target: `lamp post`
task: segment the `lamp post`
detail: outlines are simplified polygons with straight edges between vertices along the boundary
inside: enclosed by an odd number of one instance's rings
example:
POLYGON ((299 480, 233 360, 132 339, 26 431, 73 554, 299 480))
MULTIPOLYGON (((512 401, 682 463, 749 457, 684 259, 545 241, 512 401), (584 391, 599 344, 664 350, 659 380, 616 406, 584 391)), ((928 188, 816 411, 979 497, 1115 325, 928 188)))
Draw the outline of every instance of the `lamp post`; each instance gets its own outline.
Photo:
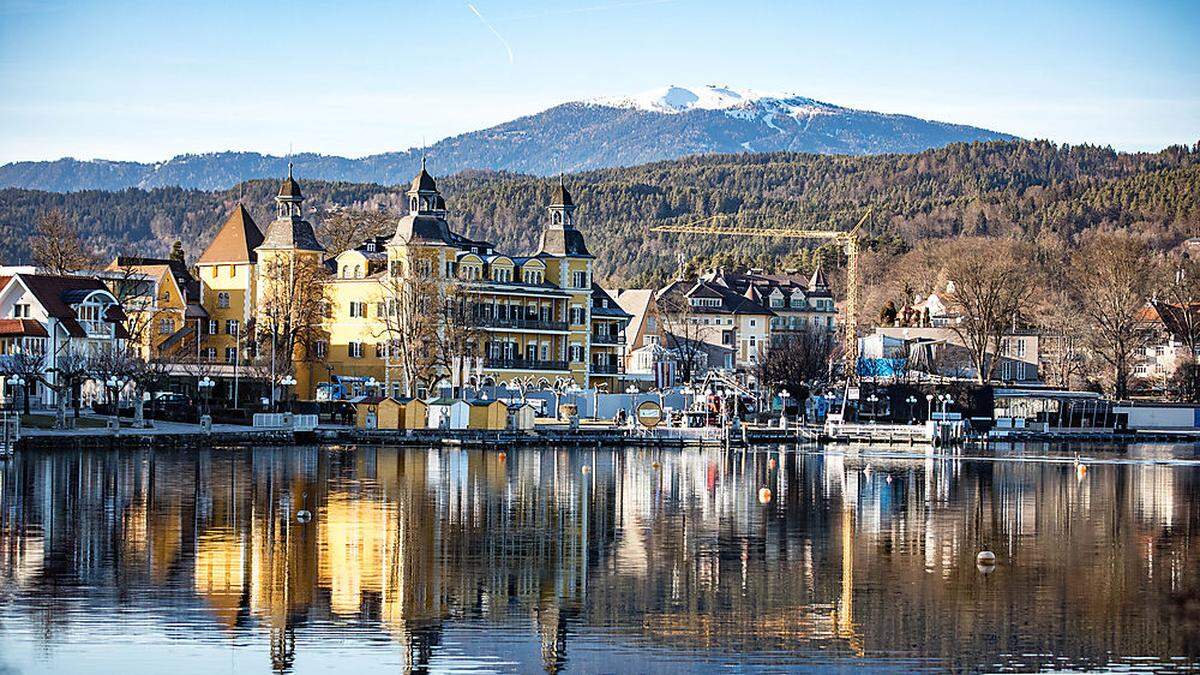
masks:
POLYGON ((210 414, 209 398, 212 390, 215 386, 216 382, 207 376, 204 376, 197 384, 204 402, 204 414, 210 414))
MULTIPOLYGON (((367 379, 365 383, 366 393, 368 396, 372 395, 372 390, 376 388, 378 381, 372 376, 367 379)), ((281 379, 280 384, 283 385, 283 380, 289 379, 290 376, 286 376, 285 378, 281 379)), ((291 384, 295 384, 295 380, 293 379, 291 384)), ((286 395, 285 398, 286 401, 286 395)))
POLYGON ((875 424, 877 412, 876 405, 879 400, 878 396, 874 392, 866 399, 870 402, 871 416, 871 422, 875 424))
POLYGON ((22 392, 24 391, 25 379, 18 374, 8 380, 13 387, 13 395, 10 401, 10 406, 17 411, 18 415, 20 414, 20 400, 18 392, 18 388, 22 392))
POLYGON ((781 391, 779 395, 781 400, 781 412, 780 425, 781 429, 787 429, 787 402, 790 397, 790 394, 786 389, 781 391))
POLYGON ((928 406, 927 417, 927 421, 932 421, 932 402, 935 396, 931 393, 924 395, 928 406))
MULTIPOLYGON (((283 387, 283 396, 284 400, 287 404, 288 411, 290 412, 292 407, 288 389, 289 387, 293 387, 297 384, 297 380, 292 375, 287 375, 279 380, 279 384, 283 387)), ((368 382, 368 387, 374 384, 374 378, 371 378, 368 382)))
POLYGON ((915 416, 914 407, 917 402, 917 398, 913 395, 909 395, 905 400, 909 407, 909 419, 910 423, 915 422, 915 416))
POLYGON ((946 419, 946 407, 951 398, 950 394, 943 394, 938 398, 941 402, 941 407, 942 421, 944 422, 946 419))
POLYGON ((127 381, 111 375, 105 383, 113 393, 111 403, 113 410, 113 416, 114 428, 118 434, 120 427, 119 414, 119 395, 120 391, 125 385, 127 381))
POLYGON ((832 392, 826 392, 823 397, 826 401, 825 416, 826 421, 829 415, 832 410, 832 407, 836 399, 836 395, 832 392))
POLYGON ((626 393, 630 395, 629 414, 629 424, 631 429, 635 428, 634 419, 635 398, 634 397, 638 392, 638 388, 634 385, 630 384, 626 389, 626 393))

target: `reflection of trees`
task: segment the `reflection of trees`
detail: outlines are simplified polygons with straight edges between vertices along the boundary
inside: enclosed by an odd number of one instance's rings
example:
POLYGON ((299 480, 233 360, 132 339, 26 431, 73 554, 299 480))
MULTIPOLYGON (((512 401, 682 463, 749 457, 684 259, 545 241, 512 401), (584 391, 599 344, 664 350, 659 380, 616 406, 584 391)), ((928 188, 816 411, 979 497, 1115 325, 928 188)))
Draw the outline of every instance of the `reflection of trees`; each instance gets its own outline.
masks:
POLYGON ((288 670, 296 657, 297 639, 309 625, 375 625, 397 641, 410 670, 427 669, 441 644, 444 623, 469 616, 506 625, 521 616, 540 645, 542 667, 553 673, 568 665, 572 631, 576 625, 603 626, 617 638, 678 650, 818 652, 824 657, 884 654, 910 646, 950 667, 972 669, 1008 654, 1055 653, 1099 667, 1108 654, 1160 654, 1184 652, 1187 633, 1148 600, 1196 590, 1196 555, 1188 534, 1200 522, 1195 471, 1161 466, 1094 465, 1082 481, 1070 465, 906 460, 869 460, 835 455, 786 456, 736 452, 520 451, 502 460, 493 452, 362 448, 348 453, 290 448, 254 451, 86 453, 68 452, 21 456, 0 470, 0 589, 38 599, 47 640, 63 628, 72 607, 145 604, 174 622, 191 607, 204 607, 214 630, 259 636, 275 669, 288 670), (984 543, 1001 557, 997 571, 987 577, 974 568, 974 555, 984 543), (298 525, 294 513, 303 505, 314 512, 313 522, 298 525), (762 485, 774 492, 767 506, 755 500, 762 485), (63 584, 86 586, 92 593, 60 592, 63 584))

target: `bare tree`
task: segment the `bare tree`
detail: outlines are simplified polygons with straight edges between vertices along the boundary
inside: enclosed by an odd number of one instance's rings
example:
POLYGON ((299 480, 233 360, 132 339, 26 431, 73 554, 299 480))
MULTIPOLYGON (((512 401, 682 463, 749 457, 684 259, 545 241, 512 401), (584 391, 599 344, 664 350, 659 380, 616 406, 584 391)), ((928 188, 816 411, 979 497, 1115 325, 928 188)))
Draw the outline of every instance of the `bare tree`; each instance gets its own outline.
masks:
POLYGON ((452 387, 462 388, 469 379, 473 361, 482 357, 480 346, 483 336, 476 310, 476 298, 466 283, 461 281, 448 281, 442 288, 440 324, 437 329, 436 338, 438 365, 450 374, 452 387))
POLYGON ((1028 248, 1017 242, 976 237, 958 239, 944 244, 941 249, 948 286, 947 300, 960 319, 949 326, 969 352, 978 382, 985 383, 993 379, 1001 339, 1021 323, 1023 310, 1036 287, 1037 272, 1028 264, 1028 248))
POLYGON ((114 400, 110 401, 115 414, 119 406, 119 396, 122 390, 131 383, 133 371, 136 367, 136 357, 125 348, 114 345, 109 345, 93 352, 88 359, 88 370, 93 380, 100 382, 106 392, 110 392, 109 380, 114 379, 122 383, 118 389, 111 391, 114 400))
POLYGON ((830 372, 831 343, 822 336, 804 331, 793 334, 788 334, 772 344, 758 363, 758 378, 760 383, 767 385, 775 391, 785 390, 802 408, 812 388, 824 383, 830 372))
POLYGON ((1104 233, 1089 237, 1071 257, 1068 277, 1070 281, 1072 305, 1086 318, 1085 341, 1092 354, 1111 369, 1113 394, 1118 398, 1127 397, 1131 360, 1144 346, 1149 333, 1149 323, 1143 313, 1147 301, 1154 289, 1155 275, 1146 271, 1150 258, 1146 245, 1141 241, 1125 233, 1104 233))
POLYGON ((32 258, 36 265, 56 275, 68 274, 95 266, 99 260, 86 248, 84 240, 75 224, 62 210, 54 208, 39 215, 34 233, 29 242, 32 258))
POLYGON ((45 360, 42 354, 22 350, 6 355, 0 359, 0 373, 8 377, 20 377, 24 382, 22 388, 24 415, 30 415, 30 409, 29 388, 35 386, 37 382, 44 381, 43 370, 45 360))
POLYGON ((259 264, 259 302, 255 326, 257 351, 259 358, 269 360, 272 393, 279 376, 291 373, 295 360, 313 352, 313 346, 327 312, 327 270, 316 261, 307 257, 276 255, 259 264))
POLYGON ((658 294, 657 301, 659 311, 658 315, 666 348, 672 352, 678 365, 682 381, 688 383, 700 374, 700 369, 707 361, 707 355, 704 349, 704 343, 710 342, 715 334, 715 327, 701 322, 699 317, 685 295, 678 288, 669 287, 658 294))
POLYGON ((61 429, 66 427, 67 402, 72 399, 76 387, 86 381, 91 371, 91 365, 88 357, 75 349, 67 348, 57 355, 55 367, 46 371, 54 374, 53 381, 44 378, 45 385, 54 392, 56 403, 56 416, 54 428, 61 429))
POLYGON ((385 310, 381 318, 379 332, 372 337, 385 341, 389 362, 393 359, 400 372, 400 385, 405 397, 411 397, 420 383, 432 380, 439 370, 442 355, 438 353, 440 314, 438 304, 442 295, 439 282, 433 278, 431 270, 397 260, 380 281, 379 291, 385 310))
POLYGON ((1189 367, 1181 370, 1177 367, 1177 375, 1171 378, 1181 391, 1193 392, 1200 391, 1200 380, 1183 381, 1183 379, 1200 377, 1200 368, 1195 367, 1195 359, 1200 353, 1200 262, 1185 253, 1177 259, 1164 261, 1161 277, 1165 280, 1159 293, 1160 301, 1153 304, 1169 334, 1179 340, 1187 349, 1189 367))
POLYGON ((389 233, 394 227, 394 219, 388 212, 356 209, 340 209, 324 215, 316 229, 316 236, 332 255, 354 248, 368 239, 389 233))

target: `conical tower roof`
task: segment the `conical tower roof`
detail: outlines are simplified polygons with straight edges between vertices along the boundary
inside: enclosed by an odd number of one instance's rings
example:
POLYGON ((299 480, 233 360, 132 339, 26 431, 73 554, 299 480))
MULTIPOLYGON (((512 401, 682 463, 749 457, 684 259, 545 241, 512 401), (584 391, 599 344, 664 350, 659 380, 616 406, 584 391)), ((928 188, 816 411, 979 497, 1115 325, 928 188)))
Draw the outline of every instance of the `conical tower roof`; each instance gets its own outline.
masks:
POLYGON ((240 202, 218 231, 216 235, 199 258, 196 264, 235 263, 251 263, 256 261, 254 249, 263 243, 264 236, 244 206, 240 202))

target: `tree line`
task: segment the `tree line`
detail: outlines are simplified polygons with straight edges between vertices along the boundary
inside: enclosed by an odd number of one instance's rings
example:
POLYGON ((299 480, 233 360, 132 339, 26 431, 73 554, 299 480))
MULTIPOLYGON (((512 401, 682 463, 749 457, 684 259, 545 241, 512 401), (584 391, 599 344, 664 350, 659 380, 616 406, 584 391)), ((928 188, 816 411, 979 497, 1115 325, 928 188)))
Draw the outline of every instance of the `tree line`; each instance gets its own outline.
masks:
MULTIPOLYGON (((1157 250, 1166 250, 1194 233, 1200 211, 1200 146, 1174 146, 1155 153, 1118 153, 1107 147, 1058 145, 1041 140, 953 145, 916 154, 837 156, 788 153, 704 155, 631 167, 595 170, 567 178, 579 207, 578 220, 593 253, 605 261, 597 278, 607 284, 643 285, 676 275, 683 264, 695 268, 718 265, 806 269, 821 261, 832 269, 843 264, 836 249, 773 239, 720 241, 649 233, 649 226, 727 213, 741 223, 765 227, 802 224, 815 227, 848 227, 870 206, 875 216, 866 225, 869 249, 887 254, 903 253, 921 241, 965 235, 1010 237, 1070 244, 1093 228, 1125 228, 1140 234, 1157 250)), ((76 221, 91 252, 106 257, 118 252, 164 255, 174 240, 192 242, 187 252, 193 259, 240 200, 263 227, 271 219, 277 180, 254 180, 225 191, 161 189, 59 193, 12 189, 0 191, 0 256, 9 263, 29 261, 28 234, 39 214, 58 207, 76 221)), ((468 171, 439 179, 454 227, 515 253, 533 251, 546 218, 545 208, 556 180, 493 171, 468 171)), ((309 217, 316 226, 348 209, 402 216, 406 187, 304 180, 309 217)))

